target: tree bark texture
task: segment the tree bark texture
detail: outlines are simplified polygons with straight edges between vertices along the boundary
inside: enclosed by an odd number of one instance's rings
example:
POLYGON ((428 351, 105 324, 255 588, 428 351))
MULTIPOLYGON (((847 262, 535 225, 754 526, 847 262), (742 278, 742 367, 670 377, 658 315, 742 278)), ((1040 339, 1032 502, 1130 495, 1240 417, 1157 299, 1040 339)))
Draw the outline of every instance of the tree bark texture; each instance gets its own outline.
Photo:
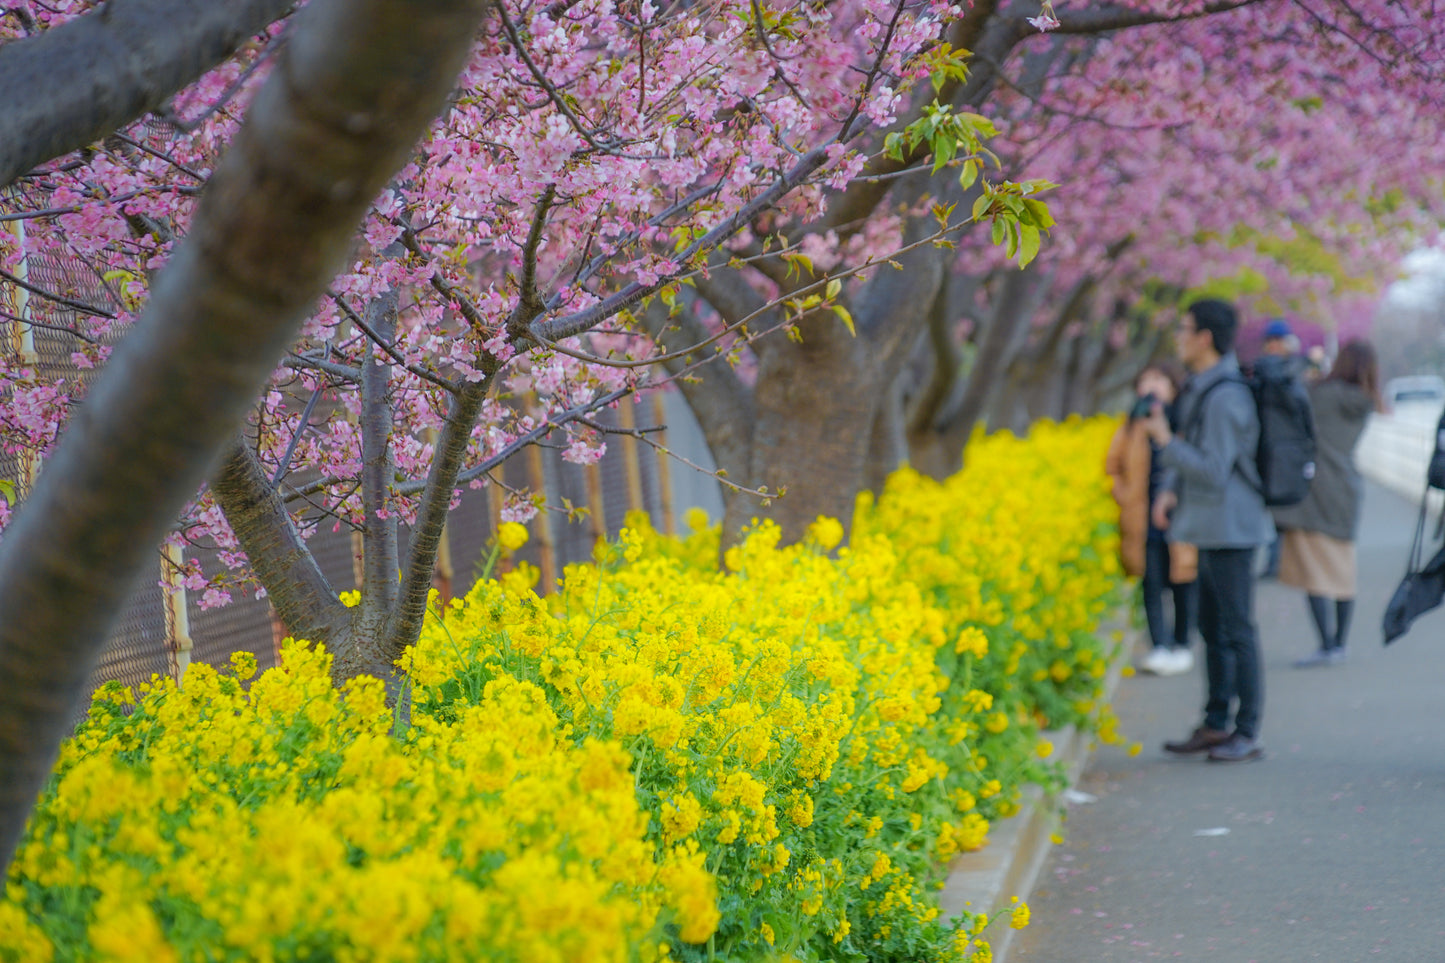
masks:
MULTIPOLYGON (((788 494, 764 506, 744 498, 728 499, 724 522, 724 544, 755 514, 771 518, 782 527, 784 540, 798 540, 818 515, 832 516, 850 527, 856 495, 867 487, 873 467, 876 421, 914 345, 942 282, 950 251, 923 244, 897 259, 901 269, 881 265, 851 300, 856 336, 829 311, 800 320, 801 343, 777 338, 761 353, 751 401, 754 418, 746 462, 748 483, 775 491, 786 488, 788 494)), ((922 179, 902 189, 900 202, 912 208, 924 200, 933 184, 922 179)), ((933 223, 915 217, 902 238, 906 246, 933 233, 933 223)), ((944 186, 940 203, 954 201, 944 186)), ((895 427, 902 430, 901 410, 895 427)), ((957 186, 956 177, 944 183, 957 186)))
POLYGON ((384 628, 379 634, 358 637, 355 641, 355 664, 347 666, 343 674, 347 677, 364 672, 386 678, 395 673, 393 664, 407 646, 417 640, 424 622, 429 591, 453 493, 471 434, 482 409, 494 372, 488 371, 488 377, 479 382, 466 384, 454 398, 436 444, 432 464, 413 527, 396 602, 390 609, 384 628), (378 672, 378 665, 385 666, 385 671, 378 672))
POLYGON ((999 279, 999 287, 989 319, 981 332, 975 357, 957 408, 949 412, 934 426, 939 435, 938 443, 955 471, 961 464, 963 449, 977 424, 983 419, 991 403, 998 395, 1007 371, 1027 340, 1033 319, 1048 291, 1051 276, 1032 265, 1026 270, 1009 272, 999 279))
POLYGON ((728 499, 724 522, 725 544, 755 515, 770 518, 781 526, 785 541, 797 541, 817 515, 828 515, 850 525, 856 496, 861 489, 870 453, 873 427, 882 394, 892 379, 885 378, 868 339, 851 337, 835 320, 837 331, 820 328, 804 335, 803 343, 775 343, 760 363, 753 399, 755 414, 746 475, 750 484, 788 493, 761 507, 754 498, 728 499))
MULTIPOLYGON (((0 544, 0 868, 9 862, 106 636, 137 577, 184 503, 197 491, 329 279, 343 263, 365 211, 442 105, 469 51, 485 4, 479 0, 440 0, 422 5, 393 0, 315 0, 300 13, 293 33, 201 199, 190 234, 167 265, 137 326, 116 351, 0 544)), ((33 73, 29 89, 5 91, 11 101, 47 100, 50 70, 33 73)))
POLYGON ((294 526, 281 494, 273 487, 262 466, 242 436, 235 437, 210 482, 210 488, 249 559, 287 631, 295 637, 323 642, 333 651, 342 646, 349 632, 351 617, 294 526))
MULTIPOLYGON (((361 384, 362 500, 365 516, 363 526, 363 578, 359 634, 366 636, 379 635, 399 597, 398 517, 388 509, 388 491, 395 482, 396 462, 391 442, 394 420, 389 390, 392 368, 389 357, 374 343, 364 357, 361 384)), ((395 334, 399 298, 395 290, 379 295, 367 308, 367 326, 382 339, 390 342, 395 334)))
POLYGON ((40 164, 85 146, 140 118, 232 55, 246 41, 292 11, 296 0, 109 0, 93 12, 31 38, 12 41, 0 48, 0 140, 0 187, 40 164))

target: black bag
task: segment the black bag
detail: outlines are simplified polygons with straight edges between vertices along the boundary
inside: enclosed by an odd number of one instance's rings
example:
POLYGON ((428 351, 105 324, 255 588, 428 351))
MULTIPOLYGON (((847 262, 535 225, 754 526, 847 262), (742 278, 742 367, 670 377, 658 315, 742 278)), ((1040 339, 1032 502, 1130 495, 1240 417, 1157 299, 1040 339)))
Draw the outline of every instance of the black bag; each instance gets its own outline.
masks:
POLYGON ((1428 465, 1427 474, 1427 485, 1432 488, 1445 489, 1445 413, 1442 417, 1437 427, 1435 448, 1428 465))
MULTIPOLYGON (((1385 646, 1406 633, 1413 621, 1423 614, 1439 606, 1445 598, 1445 544, 1422 567, 1420 563, 1423 552, 1424 532, 1428 508, 1427 498, 1422 498, 1406 574, 1386 606, 1382 625, 1385 646)), ((1445 515, 1441 523, 1445 526, 1445 515)))
POLYGON ((1297 504, 1307 496, 1315 471, 1316 440, 1311 404, 1303 384, 1283 365, 1267 365, 1261 358, 1252 377, 1224 378, 1211 384, 1202 394, 1195 405, 1190 420, 1191 426, 1202 424, 1205 401, 1218 385, 1230 382, 1243 384, 1250 389, 1255 402, 1260 429, 1255 461, 1259 481, 1258 488, 1267 506, 1282 507, 1297 504))

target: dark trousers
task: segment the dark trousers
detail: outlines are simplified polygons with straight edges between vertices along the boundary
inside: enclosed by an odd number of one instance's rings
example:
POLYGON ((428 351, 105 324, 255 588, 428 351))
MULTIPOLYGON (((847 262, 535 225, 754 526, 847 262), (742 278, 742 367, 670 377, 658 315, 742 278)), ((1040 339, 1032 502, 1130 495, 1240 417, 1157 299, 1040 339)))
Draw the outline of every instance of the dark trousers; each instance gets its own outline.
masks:
POLYGON ((1169 546, 1163 538, 1150 537, 1146 543, 1145 569, 1141 583, 1144 610, 1153 647, 1165 647, 1188 648, 1190 633, 1197 620, 1198 598, 1198 582, 1175 584, 1169 580, 1170 564, 1169 546), (1171 592, 1174 611, 1174 621, 1172 634, 1167 630, 1164 609, 1164 595, 1166 588, 1171 592))
POLYGON ((1199 553, 1199 580, 1200 586, 1199 627, 1206 649, 1207 696, 1204 725, 1211 729, 1227 730, 1232 702, 1237 701, 1234 728, 1241 735, 1252 739, 1258 736, 1263 700, 1263 675, 1257 633, 1253 618, 1254 602, 1253 549, 1201 549, 1199 553))

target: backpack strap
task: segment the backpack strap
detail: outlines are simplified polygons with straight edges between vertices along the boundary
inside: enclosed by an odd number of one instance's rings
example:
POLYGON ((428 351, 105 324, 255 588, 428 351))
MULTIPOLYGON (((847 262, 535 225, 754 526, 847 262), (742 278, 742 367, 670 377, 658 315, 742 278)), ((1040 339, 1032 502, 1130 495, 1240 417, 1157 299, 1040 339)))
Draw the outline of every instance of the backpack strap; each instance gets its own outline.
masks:
POLYGON ((1181 428, 1179 433, 1192 444, 1197 444, 1195 434, 1202 426, 1205 407, 1205 403, 1214 390, 1223 384, 1230 383, 1238 384, 1248 388, 1248 384, 1244 379, 1230 375, 1220 378, 1206 387, 1197 400, 1188 419, 1181 428))
MULTIPOLYGON (((1252 392, 1248 381, 1241 377, 1228 375, 1212 383, 1201 392, 1188 419, 1179 432, 1189 443, 1198 446, 1196 434, 1202 427, 1206 401, 1216 388, 1223 384, 1230 383, 1241 385, 1252 392)), ((1263 495, 1263 482, 1256 483, 1250 479, 1250 474, 1241 469, 1238 457, 1230 470, 1234 473, 1238 473, 1250 488, 1263 495)))

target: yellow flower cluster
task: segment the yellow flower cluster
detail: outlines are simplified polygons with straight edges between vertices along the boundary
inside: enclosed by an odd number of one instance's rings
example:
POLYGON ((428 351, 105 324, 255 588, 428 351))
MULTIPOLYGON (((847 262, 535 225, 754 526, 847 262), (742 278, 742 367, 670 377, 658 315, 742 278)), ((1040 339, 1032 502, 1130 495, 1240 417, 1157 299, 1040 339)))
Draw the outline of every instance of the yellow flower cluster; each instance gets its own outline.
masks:
POLYGON ((1039 729, 1072 722, 1112 732, 1099 700, 1110 653, 1097 628, 1119 599, 1113 517, 1101 468, 1111 421, 1039 425, 1027 441, 1004 435, 975 440, 963 471, 942 484, 901 470, 876 500, 861 499, 846 545, 841 524, 821 518, 801 544, 781 547, 778 528, 764 521, 719 559, 718 531, 699 526, 688 539, 665 539, 639 518, 590 565, 571 566, 554 596, 536 597, 526 566, 479 585, 431 623, 403 661, 412 685, 396 711, 375 679, 332 689, 325 652, 300 642, 287 645, 283 667, 248 682, 255 663, 242 658, 228 674, 193 665, 181 688, 157 680, 135 698, 117 685, 100 690, 90 718, 67 744, 0 901, 0 959, 288 960, 818 960, 979 958, 971 920, 941 920, 933 889, 948 856, 985 845, 991 820, 1011 813, 1024 783, 1057 781, 1058 764, 1044 761, 1039 729))

